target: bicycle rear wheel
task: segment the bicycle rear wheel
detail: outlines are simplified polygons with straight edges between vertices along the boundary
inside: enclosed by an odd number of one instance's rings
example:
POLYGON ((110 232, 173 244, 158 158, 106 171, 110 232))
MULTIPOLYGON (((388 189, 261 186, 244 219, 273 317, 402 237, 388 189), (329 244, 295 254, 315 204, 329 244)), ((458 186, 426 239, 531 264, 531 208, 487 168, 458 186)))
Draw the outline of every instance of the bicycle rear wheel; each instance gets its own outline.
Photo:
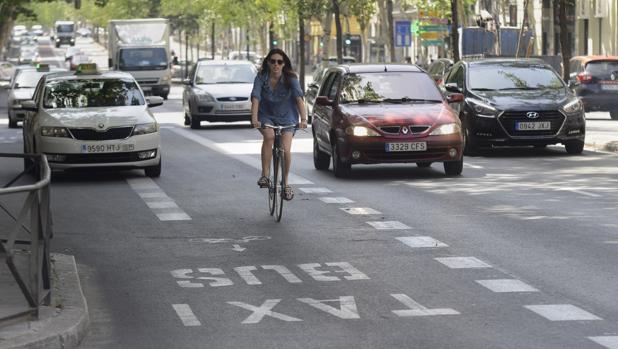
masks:
POLYGON ((279 160, 277 155, 273 151, 273 156, 272 161, 273 167, 271 172, 269 188, 268 190, 269 200, 269 212, 271 216, 275 213, 277 207, 277 203, 279 199, 277 191, 278 170, 279 166, 278 167, 279 160))
POLYGON ((282 212, 283 206, 285 189, 284 182, 284 176, 285 158, 282 150, 277 157, 279 159, 280 175, 279 191, 278 206, 276 209, 276 215, 275 217, 277 222, 280 222, 282 216, 282 212))

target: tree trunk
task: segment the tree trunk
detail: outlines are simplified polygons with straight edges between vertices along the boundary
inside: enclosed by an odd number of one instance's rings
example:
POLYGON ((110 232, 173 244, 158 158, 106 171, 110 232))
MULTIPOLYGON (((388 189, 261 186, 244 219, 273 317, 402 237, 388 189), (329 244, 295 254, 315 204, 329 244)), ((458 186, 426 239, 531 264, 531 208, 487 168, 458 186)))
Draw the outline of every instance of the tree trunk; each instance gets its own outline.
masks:
POLYGON ((460 60, 459 43, 459 37, 458 28, 459 24, 458 5, 458 0, 451 0, 451 9, 452 13, 451 26, 451 45, 452 55, 454 62, 458 62, 460 60))
POLYGON ((322 66, 326 66, 328 62, 330 47, 330 42, 332 22, 333 17, 331 11, 327 11, 327 15, 322 23, 323 33, 321 41, 322 43, 322 50, 321 54, 322 58, 322 66))
POLYGON ((305 34, 304 21, 302 7, 299 6, 298 13, 299 21, 298 25, 299 25, 299 66, 300 64, 299 71, 299 80, 301 88, 304 93, 305 89, 305 34))
POLYGON ((518 38, 516 54, 516 58, 520 57, 519 56, 521 46, 521 42, 524 30, 524 27, 527 23, 528 19, 528 8, 529 0, 525 0, 524 3, 524 9, 523 18, 518 38))
POLYGON ((389 39, 388 37, 389 48, 390 62, 396 62, 395 51, 394 35, 393 4, 393 0, 387 0, 386 5, 387 17, 388 23, 388 33, 389 39))
POLYGON ((568 40, 568 33, 566 13, 567 1, 565 0, 559 0, 560 6, 559 10, 560 32, 560 41, 562 57, 563 65, 563 80, 568 81, 570 77, 570 68, 571 50, 571 46, 568 40))
POLYGON ((211 57, 214 61, 215 57, 215 53, 216 49, 215 42, 215 23, 214 18, 211 25, 211 57))
POLYGON ((338 0, 332 0, 334 14, 335 16, 336 38, 336 42, 337 60, 338 64, 343 64, 343 50, 342 29, 340 15, 340 11, 339 4, 338 0))

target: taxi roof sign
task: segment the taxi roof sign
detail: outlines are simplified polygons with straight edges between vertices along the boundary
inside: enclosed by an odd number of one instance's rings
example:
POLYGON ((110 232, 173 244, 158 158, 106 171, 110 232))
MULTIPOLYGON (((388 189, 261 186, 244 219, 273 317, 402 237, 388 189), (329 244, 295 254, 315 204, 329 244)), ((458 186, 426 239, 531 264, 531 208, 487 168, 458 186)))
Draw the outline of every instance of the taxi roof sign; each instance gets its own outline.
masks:
POLYGON ((96 63, 81 63, 83 64, 79 64, 76 70, 76 74, 78 75, 95 74, 99 74, 99 72, 96 63))
POLYGON ((50 71, 50 67, 49 64, 39 63, 38 63, 35 65, 37 72, 48 72, 50 71))

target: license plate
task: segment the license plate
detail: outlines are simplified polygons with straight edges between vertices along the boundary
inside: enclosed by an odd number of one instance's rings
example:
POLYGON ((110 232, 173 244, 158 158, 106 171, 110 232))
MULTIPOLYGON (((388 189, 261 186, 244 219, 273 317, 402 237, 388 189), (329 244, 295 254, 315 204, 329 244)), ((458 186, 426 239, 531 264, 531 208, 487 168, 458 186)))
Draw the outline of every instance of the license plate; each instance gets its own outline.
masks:
POLYGON ((618 84, 602 84, 601 87, 602 90, 605 90, 618 91, 618 84))
POLYGON ((220 110, 233 111, 246 110, 247 108, 245 103, 222 103, 220 108, 222 109, 220 110))
POLYGON ((123 152, 127 152, 134 151, 134 144, 82 144, 81 149, 81 153, 106 153, 123 152))
POLYGON ((551 122, 547 121, 548 122, 517 122, 516 125, 516 130, 519 131, 527 131, 546 130, 550 130, 551 128, 551 122))
POLYGON ((427 151, 427 146, 426 142, 400 142, 396 143, 385 143, 385 152, 401 152, 422 151, 427 151))

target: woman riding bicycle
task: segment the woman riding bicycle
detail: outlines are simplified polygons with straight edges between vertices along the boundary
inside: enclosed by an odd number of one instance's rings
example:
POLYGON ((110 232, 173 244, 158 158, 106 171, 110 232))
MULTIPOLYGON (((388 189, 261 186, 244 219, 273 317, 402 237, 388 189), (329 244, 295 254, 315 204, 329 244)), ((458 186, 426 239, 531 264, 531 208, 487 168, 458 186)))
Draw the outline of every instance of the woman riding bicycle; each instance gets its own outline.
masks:
MULTIPOLYGON (((263 61, 259 72, 255 79, 251 97, 252 104, 251 111, 251 122, 254 128, 258 128, 263 137, 261 152, 262 169, 258 184, 262 189, 269 186, 269 175, 274 139, 274 129, 262 129, 261 125, 284 125, 297 124, 300 115, 300 128, 307 128, 307 118, 303 92, 297 76, 292 68, 291 61, 284 51, 278 48, 273 48, 268 54, 263 61)), ((284 150, 285 171, 283 175, 284 183, 284 199, 291 200, 294 195, 292 188, 288 184, 288 177, 291 161, 291 144, 295 129, 285 129, 281 137, 284 150)))

